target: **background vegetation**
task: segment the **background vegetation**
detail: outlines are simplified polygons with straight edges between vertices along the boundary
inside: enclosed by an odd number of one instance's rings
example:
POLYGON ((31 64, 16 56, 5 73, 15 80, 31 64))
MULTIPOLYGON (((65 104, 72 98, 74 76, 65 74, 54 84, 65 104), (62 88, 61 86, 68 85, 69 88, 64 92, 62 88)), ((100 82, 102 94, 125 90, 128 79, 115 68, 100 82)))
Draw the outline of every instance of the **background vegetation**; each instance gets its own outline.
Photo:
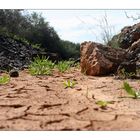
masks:
POLYGON ((0 13, 0 34, 3 34, 15 36, 22 39, 23 40, 31 44, 39 44, 36 46, 41 46, 39 47, 46 49, 44 50, 50 52, 54 53, 58 53, 61 57, 63 59, 67 59, 71 58, 75 59, 79 58, 80 54, 80 45, 67 41, 61 40, 59 36, 53 27, 52 28, 46 20, 39 14, 35 12, 28 14, 27 13, 25 10, 2 10, 1 8, 0 13))

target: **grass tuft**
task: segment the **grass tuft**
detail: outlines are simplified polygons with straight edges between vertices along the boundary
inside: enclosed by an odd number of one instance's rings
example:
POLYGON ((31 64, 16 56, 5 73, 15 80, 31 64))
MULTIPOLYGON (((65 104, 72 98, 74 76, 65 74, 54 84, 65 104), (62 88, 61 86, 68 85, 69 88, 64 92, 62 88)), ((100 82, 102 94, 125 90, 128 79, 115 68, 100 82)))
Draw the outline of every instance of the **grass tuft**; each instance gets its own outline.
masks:
POLYGON ((74 87, 76 83, 75 81, 68 80, 63 83, 66 89, 67 88, 74 88, 74 87))
POLYGON ((49 60, 44 57, 40 58, 39 56, 37 57, 36 57, 32 63, 31 63, 29 67, 29 71, 31 75, 51 75, 52 74, 52 70, 54 67, 56 65, 49 60))
POLYGON ((56 68, 61 72, 63 73, 70 69, 70 67, 78 67, 78 63, 74 64, 74 61, 61 61, 57 63, 59 64, 55 64, 55 62, 53 63, 50 59, 49 61, 47 57, 47 60, 45 57, 41 57, 41 59, 38 55, 38 57, 34 58, 33 62, 29 65, 29 71, 31 75, 50 75, 52 74, 52 70, 55 68, 56 68))
POLYGON ((57 67, 59 71, 63 73, 68 70, 69 70, 72 63, 71 61, 61 61, 57 64, 56 68, 57 67))
POLYGON ((11 78, 7 75, 4 75, 0 77, 0 85, 9 83, 10 79, 11 78))

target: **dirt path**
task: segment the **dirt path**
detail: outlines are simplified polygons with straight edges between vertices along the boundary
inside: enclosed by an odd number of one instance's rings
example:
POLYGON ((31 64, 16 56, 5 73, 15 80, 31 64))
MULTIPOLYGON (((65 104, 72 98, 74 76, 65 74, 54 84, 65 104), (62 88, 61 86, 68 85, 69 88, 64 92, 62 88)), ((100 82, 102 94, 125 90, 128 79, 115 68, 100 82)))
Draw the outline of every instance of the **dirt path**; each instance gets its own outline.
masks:
MULTIPOLYGON (((79 70, 71 70, 71 72, 63 74, 59 74, 58 72, 54 72, 53 76, 42 76, 36 77, 32 76, 26 71, 20 72, 20 76, 17 78, 12 78, 9 84, 1 86, 0 87, 0 130, 140 130, 140 100, 136 99, 128 98, 128 96, 122 88, 123 81, 119 80, 116 80, 112 77, 97 77, 85 76, 81 74, 79 70), (74 79, 77 83, 73 89, 69 88, 65 89, 63 83, 66 79, 74 79), (100 108, 95 102, 99 100, 113 101, 113 104, 109 104, 106 110, 100 108)), ((140 88, 140 82, 137 80, 128 80, 131 85, 136 88, 140 88)))

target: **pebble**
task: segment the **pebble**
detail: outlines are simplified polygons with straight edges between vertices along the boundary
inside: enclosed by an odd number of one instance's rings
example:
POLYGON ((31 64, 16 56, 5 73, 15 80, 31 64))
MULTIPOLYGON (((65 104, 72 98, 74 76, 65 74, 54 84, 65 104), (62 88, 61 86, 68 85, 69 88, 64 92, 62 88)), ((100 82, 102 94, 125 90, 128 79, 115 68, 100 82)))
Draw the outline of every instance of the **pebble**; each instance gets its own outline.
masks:
POLYGON ((9 73, 10 77, 19 77, 19 73, 18 70, 11 70, 9 73))

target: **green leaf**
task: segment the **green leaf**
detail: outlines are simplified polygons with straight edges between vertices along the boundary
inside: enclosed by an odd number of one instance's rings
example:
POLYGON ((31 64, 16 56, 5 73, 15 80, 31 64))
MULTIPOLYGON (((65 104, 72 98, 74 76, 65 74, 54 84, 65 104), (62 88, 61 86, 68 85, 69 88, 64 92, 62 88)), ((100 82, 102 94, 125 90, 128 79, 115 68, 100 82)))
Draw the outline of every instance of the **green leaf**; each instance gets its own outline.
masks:
POLYGON ((64 84, 65 88, 73 88, 76 83, 73 81, 68 80, 64 82, 64 84))
POLYGON ((136 91, 136 94, 137 98, 140 98, 140 91, 136 91))
POLYGON ((0 77, 0 84, 5 84, 9 83, 10 79, 11 78, 7 75, 4 75, 0 77))
POLYGON ((107 101, 97 101, 96 104, 100 105, 101 107, 105 107, 109 104, 108 103, 107 101))
POLYGON ((134 97, 137 97, 136 93, 132 88, 127 82, 124 82, 123 86, 124 84, 124 87, 123 87, 128 94, 134 97))

